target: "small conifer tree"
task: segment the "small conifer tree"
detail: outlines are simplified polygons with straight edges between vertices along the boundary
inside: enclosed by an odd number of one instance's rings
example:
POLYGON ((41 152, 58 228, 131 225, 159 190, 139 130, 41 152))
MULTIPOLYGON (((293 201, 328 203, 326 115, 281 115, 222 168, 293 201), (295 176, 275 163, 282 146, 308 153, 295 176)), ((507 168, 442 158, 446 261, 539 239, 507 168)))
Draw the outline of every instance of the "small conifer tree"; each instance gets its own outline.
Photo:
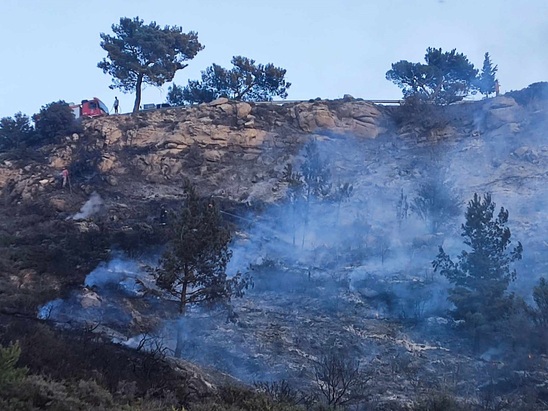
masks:
POLYGON ((476 337, 483 331, 488 332, 493 330, 498 321, 510 315, 513 300, 511 295, 506 294, 509 285, 516 277, 516 270, 509 268, 512 262, 521 259, 523 248, 520 242, 514 248, 510 249, 511 232, 507 225, 509 214, 503 207, 495 217, 495 205, 488 193, 481 197, 476 193, 469 203, 465 214, 466 220, 462 227, 462 236, 468 249, 462 251, 455 263, 445 252, 441 246, 437 257, 433 262, 434 269, 446 277, 453 284, 453 288, 449 291, 449 299, 455 305, 454 316, 456 320, 465 320, 465 324, 476 331, 476 337))
MULTIPOLYGON (((209 199, 199 197, 193 185, 188 180, 185 184, 186 199, 171 228, 170 239, 167 250, 163 255, 156 271, 158 285, 173 295, 178 298, 179 313, 184 316, 188 306, 199 305, 212 307, 217 304, 227 307, 230 315, 232 311, 229 305, 231 298, 243 296, 245 290, 251 285, 250 278, 245 277, 238 273, 231 278, 227 277, 226 268, 232 254, 229 245, 231 238, 230 230, 223 221, 219 210, 215 202, 209 199)), ((182 330, 178 326, 175 353, 176 358, 182 354, 182 330)))
POLYGON ((231 237, 230 231, 223 221, 217 205, 210 199, 199 198, 194 186, 187 181, 185 188, 187 197, 171 229, 171 238, 167 250, 161 258, 159 267, 156 271, 158 285, 176 296, 179 301, 179 313, 185 314, 187 305, 224 303, 228 302, 232 296, 241 294, 246 284, 239 274, 232 278, 227 277, 226 268, 232 254, 229 248, 231 237))
POLYGON ((477 79, 477 86, 480 92, 486 97, 495 92, 496 86, 496 73, 498 70, 498 65, 493 65, 488 52, 485 55, 482 69, 477 79))
POLYGON ((26 376, 27 370, 26 368, 16 366, 21 353, 21 349, 18 343, 16 343, 4 348, 0 346, 0 391, 8 385, 19 382, 26 376))

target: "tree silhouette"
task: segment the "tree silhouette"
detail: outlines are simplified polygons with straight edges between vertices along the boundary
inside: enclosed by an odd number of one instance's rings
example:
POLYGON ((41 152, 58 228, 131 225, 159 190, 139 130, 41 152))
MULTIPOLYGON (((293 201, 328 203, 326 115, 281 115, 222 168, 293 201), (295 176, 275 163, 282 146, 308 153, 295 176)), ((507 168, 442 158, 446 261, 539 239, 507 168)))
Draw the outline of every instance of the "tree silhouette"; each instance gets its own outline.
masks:
POLYGON ((287 90, 292 85, 285 80, 286 70, 270 63, 265 65, 256 63, 255 60, 240 56, 234 56, 231 61, 233 68, 229 70, 214 64, 202 72, 201 80, 190 80, 187 86, 182 88, 174 84, 169 90, 167 100, 170 104, 182 105, 186 102, 193 103, 209 102, 219 97, 226 97, 233 100, 254 101, 270 101, 275 96, 287 98, 287 90))
POLYGON ((202 304, 227 303, 233 295, 240 295, 239 285, 244 285, 239 274, 229 280, 226 273, 226 267, 232 254, 229 248, 231 237, 229 229, 223 222, 217 205, 211 200, 199 198, 194 187, 186 181, 185 190, 187 197, 171 229, 170 241, 167 250, 161 258, 159 267, 156 271, 158 285, 179 298, 179 313, 184 314, 188 305, 202 304))
POLYGON ((97 64, 105 73, 113 76, 113 83, 110 87, 119 89, 126 93, 135 91, 136 95, 133 112, 138 112, 141 99, 141 91, 143 83, 157 86, 172 81, 176 71, 188 66, 182 62, 193 59, 203 47, 198 41, 197 32, 183 33, 182 28, 178 26, 166 26, 162 28, 154 22, 145 25, 143 20, 136 17, 132 19, 124 17, 120 19, 120 23, 112 25, 113 36, 101 32, 101 46, 107 53, 107 57, 97 64))
POLYGON ((42 107, 39 113, 34 115, 33 119, 35 123, 35 130, 43 140, 50 140, 72 134, 72 133, 81 131, 81 126, 75 120, 74 114, 68 104, 64 101, 60 100, 60 101, 50 103, 42 107))
POLYGON ((493 66, 488 52, 486 52, 485 55, 482 69, 476 81, 476 84, 480 92, 487 98, 491 93, 495 93, 496 73, 498 70, 498 66, 493 66))
POLYGON ((368 396, 368 384, 372 377, 368 373, 361 369, 359 362, 349 358, 348 354, 335 352, 333 351, 322 357, 314 366, 314 375, 319 391, 329 406, 337 407, 363 402, 368 396))
POLYGON ((511 263, 521 258, 523 249, 520 242, 513 249, 509 250, 511 234, 510 229, 506 226, 509 214, 502 206, 496 218, 495 213, 496 204, 492 202, 490 194, 485 194, 482 199, 477 193, 469 203, 465 215, 466 221, 462 226, 462 236, 468 249, 461 252, 456 262, 452 261, 441 246, 437 256, 433 263, 434 269, 446 277, 454 286, 449 292, 449 299, 455 306, 454 317, 458 320, 465 320, 467 326, 478 331, 488 331, 501 319, 506 317, 511 309, 512 297, 506 294, 509 283, 515 279, 516 271, 509 268, 511 263))
POLYGON ((5 117, 0 120, 0 150, 7 150, 20 147, 22 145, 32 143, 33 137, 35 135, 33 126, 30 123, 29 117, 19 112, 12 117, 5 117))
MULTIPOLYGON (((185 315, 188 305, 202 305, 210 307, 218 303, 227 307, 232 297, 241 297, 250 284, 250 278, 244 278, 239 272, 231 278, 227 277, 226 268, 232 254, 229 248, 231 234, 227 226, 223 223, 220 212, 216 204, 211 200, 199 198, 194 187, 188 180, 185 184, 186 199, 174 223, 170 228, 170 239, 167 250, 161 258, 159 266, 156 270, 157 284, 178 298, 179 313, 185 315)), ((182 336, 179 328, 177 338, 177 345, 174 355, 179 356, 181 352, 182 336)))
POLYGON ((441 49, 427 48, 425 58, 426 64, 420 63, 414 63, 404 60, 392 64, 392 68, 386 74, 386 78, 402 89, 404 98, 417 97, 425 101, 440 105, 446 105, 463 99, 472 89, 478 72, 463 53, 457 53, 455 49, 445 53, 441 49))
POLYGON ((454 217, 461 213, 461 203, 457 197, 453 196, 452 192, 443 181, 438 178, 432 178, 419 185, 416 197, 411 201, 410 208, 415 214, 427 224, 432 233, 437 233, 441 227, 454 217))

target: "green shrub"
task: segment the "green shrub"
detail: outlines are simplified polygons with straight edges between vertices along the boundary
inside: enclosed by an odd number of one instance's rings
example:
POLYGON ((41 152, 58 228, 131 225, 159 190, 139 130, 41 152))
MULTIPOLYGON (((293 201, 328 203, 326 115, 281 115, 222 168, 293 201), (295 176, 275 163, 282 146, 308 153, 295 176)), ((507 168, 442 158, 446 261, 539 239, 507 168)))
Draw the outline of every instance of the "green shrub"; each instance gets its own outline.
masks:
POLYGON ((19 148, 32 142, 35 134, 34 129, 30 123, 29 117, 19 112, 12 117, 5 117, 0 120, 0 151, 15 149, 19 148))
POLYGON ((444 108, 427 102, 417 97, 409 97, 404 100, 400 107, 395 108, 393 117, 397 126, 403 129, 410 127, 422 132, 439 130, 443 129, 449 124, 449 120, 445 112, 444 108))
POLYGON ((27 372, 27 368, 21 368, 15 367, 18 361, 21 353, 21 349, 18 343, 14 343, 5 348, 0 347, 0 392, 5 387, 11 384, 15 384, 21 382, 25 377, 27 372))
POLYGON ((63 136, 67 136, 73 133, 81 131, 81 125, 76 122, 73 112, 67 103, 61 100, 57 102, 53 102, 42 107, 39 113, 33 116, 37 133, 42 137, 42 142, 49 142, 63 136))

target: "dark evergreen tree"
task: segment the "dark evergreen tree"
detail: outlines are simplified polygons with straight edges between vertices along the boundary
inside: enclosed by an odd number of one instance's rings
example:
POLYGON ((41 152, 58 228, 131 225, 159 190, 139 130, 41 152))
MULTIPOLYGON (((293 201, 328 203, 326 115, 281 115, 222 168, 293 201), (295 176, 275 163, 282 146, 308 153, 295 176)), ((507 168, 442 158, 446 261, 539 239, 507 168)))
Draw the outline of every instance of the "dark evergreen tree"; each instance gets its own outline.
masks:
POLYGON ((434 269, 446 277, 454 286, 449 292, 449 299, 455 305, 454 316, 457 320, 465 320, 465 324, 476 331, 476 336, 487 333, 495 328, 498 321, 507 317, 511 313, 513 297, 507 294, 508 284, 516 278, 516 270, 509 267, 511 263, 521 258, 523 249, 519 241, 516 247, 509 249, 510 245, 511 232, 507 225, 509 213, 502 207, 495 218, 495 210, 496 204, 492 202, 490 194, 485 194, 482 199, 477 193, 469 203, 465 215, 466 221, 462 226, 462 236, 468 249, 461 252, 456 262, 452 261, 441 246, 437 257, 433 262, 434 269))
POLYGON ((486 52, 485 55, 482 69, 476 81, 476 84, 479 91, 486 97, 495 92, 496 77, 496 73, 498 70, 498 65, 493 66, 488 52, 486 52))
MULTIPOLYGON (((530 308, 527 310, 533 322, 534 326, 532 330, 532 338, 528 338, 530 344, 534 350, 546 353, 548 352, 548 283, 543 276, 533 290, 533 299, 536 305, 536 308, 530 308)), ((518 331, 523 333, 524 329, 522 326, 522 329, 518 331)))
POLYGON ((547 328, 548 328, 548 283, 545 278, 540 278, 538 285, 534 287, 533 294, 533 298, 537 306, 535 318, 537 322, 547 328))
POLYGON ((461 100, 471 92, 478 72, 463 53, 457 53, 455 49, 449 52, 443 52, 442 49, 427 48, 425 58, 426 64, 420 63, 413 63, 403 60, 392 64, 392 69, 386 73, 386 78, 402 88, 404 98, 417 97, 425 101, 440 105, 445 105, 461 100))
POLYGON ((285 80, 286 70, 270 63, 265 65, 261 64, 256 64, 255 60, 240 56, 234 56, 231 61, 234 67, 229 70, 214 64, 202 72, 201 80, 191 80, 183 90, 181 100, 175 100, 178 106, 185 102, 192 103, 209 102, 220 97, 226 97, 233 100, 254 101, 270 101, 275 96, 286 99, 288 90, 291 84, 285 80))
POLYGON ((101 46, 107 53, 107 57, 98 63, 98 67, 113 77, 113 83, 110 87, 119 89, 126 93, 135 91, 136 95, 133 112, 138 112, 141 99, 141 91, 143 83, 155 86, 160 86, 167 82, 172 81, 176 71, 186 67, 185 61, 191 60, 203 47, 198 41, 197 32, 184 33, 180 26, 169 26, 161 27, 153 21, 147 25, 138 17, 132 18, 121 18, 119 24, 112 25, 113 36, 101 32, 101 46))
POLYGON ((17 367, 21 352, 21 349, 18 343, 16 343, 4 348, 5 347, 0 346, 0 392, 5 389, 11 384, 21 382, 25 377, 27 373, 27 369, 23 367, 17 367))
MULTIPOLYGON (((223 221, 217 205, 210 199, 199 198, 194 187, 188 180, 185 184, 186 198, 182 208, 178 214, 174 223, 170 228, 170 239, 167 250, 162 256, 159 266, 156 270, 157 284, 178 298, 179 313, 185 315, 188 306, 199 305, 210 307, 217 305, 223 306, 229 310, 229 317, 232 312, 229 304, 232 297, 241 297, 246 289, 251 285, 251 279, 238 273, 231 278, 227 277, 226 268, 232 254, 229 248, 231 237, 230 231, 223 221)), ((182 349, 182 330, 178 326, 177 333, 175 356, 180 356, 182 349)))
POLYGON ((168 87, 168 92, 166 98, 166 103, 170 104, 172 106, 182 106, 186 103, 185 102, 183 98, 183 87, 178 86, 174 83, 173 85, 168 87))
POLYGON ((18 112, 12 117, 5 117, 0 120, 0 150, 8 150, 18 148, 23 145, 27 145, 33 142, 34 130, 33 126, 30 124, 30 120, 28 116, 24 115, 20 112, 18 112))
POLYGON ((438 178, 433 178, 420 185, 416 197, 411 201, 410 208, 415 214, 427 224, 431 232, 435 233, 452 218, 461 213, 461 205, 459 200, 451 194, 451 192, 443 182, 438 178))
POLYGON ((219 303, 229 303, 231 296, 240 296, 247 283, 240 274, 228 279, 226 272, 226 267, 231 257, 229 246, 231 239, 230 231, 223 221, 217 205, 211 200, 200 198, 191 184, 187 182, 185 188, 187 198, 171 229, 170 241, 167 250, 161 258, 159 267, 156 271, 158 285, 167 290, 179 299, 179 313, 184 314, 188 305, 202 304, 209 305, 219 303))
POLYGON ((42 107, 39 113, 33 116, 36 132, 40 135, 41 139, 46 141, 72 134, 72 133, 81 131, 81 126, 77 122, 71 109, 65 101, 59 100, 61 101, 54 102, 42 107))

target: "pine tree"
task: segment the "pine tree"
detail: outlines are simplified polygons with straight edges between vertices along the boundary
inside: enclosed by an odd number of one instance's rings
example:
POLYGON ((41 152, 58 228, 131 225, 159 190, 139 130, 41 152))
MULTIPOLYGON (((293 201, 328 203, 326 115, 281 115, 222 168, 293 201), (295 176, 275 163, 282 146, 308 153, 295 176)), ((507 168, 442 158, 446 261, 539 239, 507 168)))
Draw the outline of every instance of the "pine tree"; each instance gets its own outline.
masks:
POLYGON ((201 74, 201 80, 189 80, 188 85, 183 88, 180 96, 174 95, 175 86, 170 92, 172 93, 171 100, 177 97, 176 105, 183 105, 184 102, 193 103, 209 102, 220 97, 226 97, 233 100, 252 101, 269 101, 274 97, 287 98, 287 91, 292 84, 285 80, 286 70, 269 63, 265 65, 257 63, 252 59, 241 56, 234 56, 231 61, 233 69, 226 69, 216 64, 206 68, 201 74))
POLYGON ((544 353, 548 353, 548 283, 543 276, 533 290, 533 299, 536 305, 536 308, 529 308, 528 310, 530 317, 533 321, 534 327, 532 330, 532 347, 539 350, 544 353))
POLYGON ((8 150, 32 143, 33 139, 35 135, 33 126, 31 125, 29 117, 19 112, 12 117, 5 117, 0 119, 0 151, 8 150))
POLYGON ((480 74, 477 79, 477 87, 481 93, 487 97, 489 97, 490 94, 495 92, 496 77, 496 73, 498 70, 498 65, 493 66, 488 52, 486 52, 485 55, 482 69, 480 74))
POLYGON ((492 202, 490 194, 485 194, 482 199, 477 193, 473 198, 469 203, 465 215, 466 221, 462 226, 462 236, 465 244, 469 250, 463 250, 455 263, 440 246, 438 257, 433 262, 434 269, 446 277, 454 286, 449 292, 449 299, 455 306, 454 317, 458 320, 465 320, 467 326, 476 330, 488 331, 500 320, 508 316, 512 306, 512 297, 506 293, 509 283, 515 279, 517 271, 510 269, 510 264, 515 261, 521 259, 523 249, 521 243, 509 251, 511 233, 507 225, 509 213, 502 206, 496 218, 494 213, 496 204, 492 202))
POLYGON ((24 379, 27 373, 27 369, 23 367, 17 367, 16 365, 19 360, 21 349, 18 343, 16 343, 4 348, 0 346, 0 390, 10 384, 19 382, 24 379))
POLYGON ((158 86, 171 81, 177 71, 187 66, 184 62, 192 59, 204 48, 198 41, 198 36, 196 32, 184 33, 180 26, 169 26, 161 27, 153 21, 147 25, 138 17, 134 18, 121 18, 119 24, 112 25, 113 36, 101 32, 101 46, 107 53, 107 57, 98 63, 98 67, 106 74, 111 74, 113 83, 110 87, 119 89, 125 92, 135 91, 136 95, 133 112, 139 111, 143 83, 158 86))
MULTIPOLYGON (((212 307, 216 304, 226 306, 231 314, 229 303, 232 297, 241 297, 246 289, 251 285, 250 278, 243 277, 239 272, 231 278, 227 277, 226 268, 232 254, 229 248, 231 237, 230 229, 223 222, 218 206, 210 199, 204 199, 199 197, 193 185, 188 180, 185 184, 186 199, 171 230, 171 239, 156 271, 158 285, 178 298, 179 311, 181 315, 185 314, 189 305, 200 305, 212 307)), ((179 326, 177 333, 175 356, 180 356, 182 349, 182 331, 179 326)))
POLYGON ((226 268, 232 254, 229 248, 231 234, 227 226, 223 222, 220 212, 216 204, 211 200, 199 198, 194 186, 187 182, 185 188, 187 198, 172 229, 171 239, 167 250, 161 258, 159 267, 156 271, 158 285, 171 293, 179 299, 179 312, 184 315, 188 305, 211 305, 217 303, 227 303, 232 296, 241 294, 246 284, 239 274, 229 279, 226 273, 226 268))
POLYGON ((439 105, 447 105, 461 100, 468 95, 473 87, 478 71, 463 53, 457 53, 455 49, 444 53, 441 48, 427 48, 425 58, 425 63, 414 63, 404 60, 392 64, 392 68, 386 74, 387 80, 391 81, 401 88, 405 99, 412 97, 420 100, 439 105))
POLYGON ((535 319, 537 323, 542 325, 548 328, 548 283, 543 276, 539 281, 538 285, 534 287, 533 294, 533 298, 537 306, 537 309, 535 313, 535 319))

